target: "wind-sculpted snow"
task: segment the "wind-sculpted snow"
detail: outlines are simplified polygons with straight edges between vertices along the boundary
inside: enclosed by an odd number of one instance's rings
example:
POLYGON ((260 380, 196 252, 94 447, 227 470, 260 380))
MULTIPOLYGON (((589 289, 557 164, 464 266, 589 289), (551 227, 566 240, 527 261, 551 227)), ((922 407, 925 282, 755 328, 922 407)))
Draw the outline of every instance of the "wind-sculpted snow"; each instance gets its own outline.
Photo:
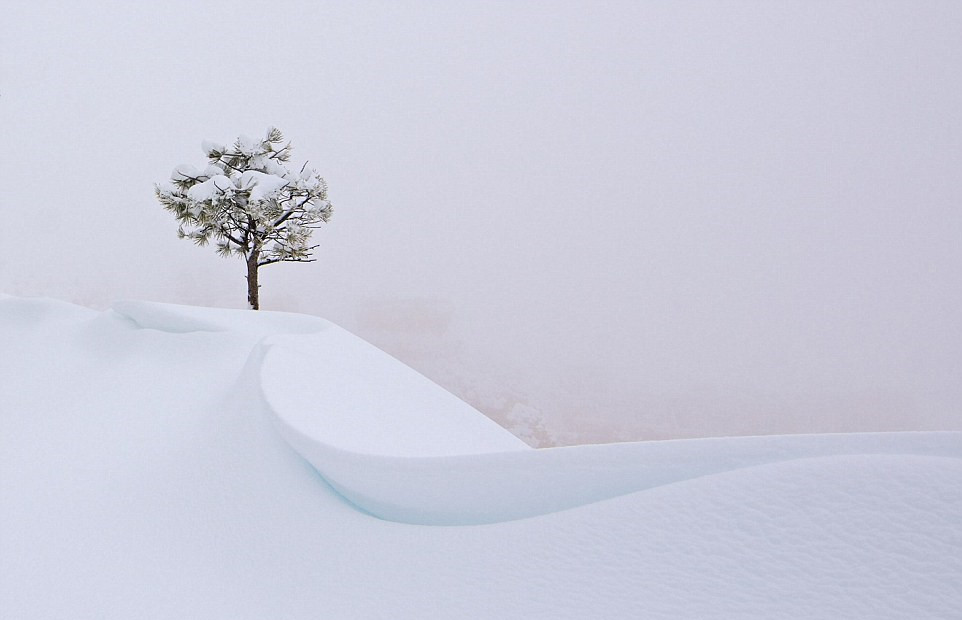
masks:
POLYGON ((417 524, 456 525, 491 523, 545 514, 667 484, 742 468, 808 458, 863 454, 962 457, 962 433, 894 433, 724 438, 577 446, 536 450, 526 449, 489 430, 490 423, 477 412, 412 371, 343 330, 331 328, 317 334, 269 338, 261 364, 261 388, 266 402, 277 419, 283 435, 338 491, 362 509, 381 518, 417 524))
POLYGON ((255 314, 248 310, 240 310, 196 307, 143 301, 121 300, 113 303, 111 308, 118 316, 131 322, 140 328, 172 333, 211 332, 234 332, 245 339, 258 338, 276 334, 294 334, 320 332, 332 325, 323 319, 306 315, 265 311, 259 311, 255 314))
POLYGON ((0 618, 234 618, 485 618, 818 619, 956 618, 962 603, 962 438, 958 432, 741 438, 531 449, 410 369, 337 327, 313 317, 122 302, 101 313, 52 300, 0 298, 0 618))
POLYGON ((550 513, 664 485, 733 470, 798 459, 863 454, 962 457, 962 433, 880 433, 833 435, 748 437, 591 445, 534 450, 463 402, 398 361, 342 329, 319 318, 295 314, 197 308, 145 302, 124 301, 113 304, 113 310, 141 327, 167 332, 232 331, 261 339, 252 354, 262 397, 282 436, 340 493, 360 509, 386 520, 429 525, 460 525, 494 523, 550 513))

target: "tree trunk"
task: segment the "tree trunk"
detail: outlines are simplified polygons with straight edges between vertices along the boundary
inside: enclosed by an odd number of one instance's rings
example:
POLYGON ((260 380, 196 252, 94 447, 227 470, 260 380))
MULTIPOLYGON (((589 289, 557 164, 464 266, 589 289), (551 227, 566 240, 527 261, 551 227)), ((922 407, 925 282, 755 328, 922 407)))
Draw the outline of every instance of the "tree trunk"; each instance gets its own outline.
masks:
POLYGON ((250 308, 254 310, 259 310, 259 297, 258 270, 259 250, 252 250, 250 254, 247 258, 247 264, 248 300, 250 308))

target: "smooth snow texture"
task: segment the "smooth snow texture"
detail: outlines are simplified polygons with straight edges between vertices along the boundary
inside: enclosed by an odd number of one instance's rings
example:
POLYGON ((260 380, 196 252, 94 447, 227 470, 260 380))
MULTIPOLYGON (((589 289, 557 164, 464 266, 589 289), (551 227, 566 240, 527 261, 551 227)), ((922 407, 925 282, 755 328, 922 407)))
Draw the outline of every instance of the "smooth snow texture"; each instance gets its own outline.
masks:
POLYGON ((233 181, 222 174, 218 174, 199 184, 192 186, 187 192, 188 196, 192 199, 199 202, 210 200, 221 195, 229 189, 234 189, 233 181))
POLYGON ((288 181, 274 174, 267 174, 254 170, 247 170, 240 177, 240 188, 251 190, 249 199, 253 202, 268 199, 274 197, 280 189, 287 185, 288 181))
POLYGON ((260 384, 268 408, 277 417, 282 435, 342 493, 362 508, 382 518, 413 523, 459 525, 496 522, 552 512, 664 484, 744 467, 802 458, 856 454, 896 454, 962 457, 962 442, 958 433, 908 433, 725 438, 666 442, 644 442, 531 450, 468 406, 408 368, 341 329, 331 326, 316 334, 271 337, 261 363, 260 384))
POLYGON ((388 618, 955 618, 962 607, 962 441, 958 433, 745 438, 590 446, 538 451, 527 449, 456 403, 448 420, 439 408, 451 404, 419 376, 325 321, 311 317, 123 302, 104 314, 53 301, 0 298, 0 617, 7 618, 388 618), (389 522, 366 515, 346 502, 282 439, 278 427, 343 492, 365 510, 411 521, 494 522, 483 526, 436 527, 389 522), (466 497, 477 495, 492 508, 474 513, 466 497), (443 515, 433 504, 451 499, 455 509, 443 515), (390 378, 391 386, 372 385, 370 377, 390 378), (391 432, 377 435, 380 420, 391 432))
POLYGON ((264 395, 279 420, 299 433, 344 452, 395 457, 433 457, 521 450, 532 451, 524 443, 465 403, 403 364, 340 328, 330 325, 318 333, 294 336, 278 336, 267 339, 258 379, 264 395))

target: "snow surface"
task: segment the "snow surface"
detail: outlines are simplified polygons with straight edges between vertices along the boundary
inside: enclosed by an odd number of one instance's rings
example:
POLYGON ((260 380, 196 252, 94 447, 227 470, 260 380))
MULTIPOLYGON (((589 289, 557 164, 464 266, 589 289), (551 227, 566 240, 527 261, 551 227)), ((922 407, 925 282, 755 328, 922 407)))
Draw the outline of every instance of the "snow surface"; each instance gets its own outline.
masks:
POLYGON ((241 188, 250 190, 250 201, 256 201, 265 200, 275 197, 280 190, 288 185, 288 181, 276 175, 263 173, 255 170, 247 170, 240 175, 240 186, 241 188))
POLYGON ((959 618, 962 609, 962 433, 924 433, 759 437, 531 449, 403 365, 325 320, 300 315, 191 308, 144 302, 120 302, 102 313, 52 300, 0 297, 0 617, 5 618, 589 618, 959 618))
POLYGON ((200 202, 212 199, 223 194, 229 189, 233 188, 232 180, 222 174, 218 174, 201 183, 195 185, 187 190, 187 195, 193 200, 200 202))

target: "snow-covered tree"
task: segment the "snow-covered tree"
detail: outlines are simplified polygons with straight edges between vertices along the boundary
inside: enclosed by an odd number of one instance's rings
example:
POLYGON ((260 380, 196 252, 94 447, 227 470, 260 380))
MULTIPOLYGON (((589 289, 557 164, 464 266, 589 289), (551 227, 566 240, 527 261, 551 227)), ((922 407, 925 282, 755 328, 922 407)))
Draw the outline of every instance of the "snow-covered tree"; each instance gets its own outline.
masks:
POLYGON ((325 181, 305 163, 301 168, 293 171, 287 167, 293 149, 277 128, 270 128, 262 141, 241 136, 230 147, 206 141, 201 145, 209 161, 203 172, 190 165, 176 166, 169 181, 155 185, 156 196, 165 209, 172 212, 179 222, 178 235, 202 246, 214 241, 221 256, 242 255, 247 266, 248 298, 251 309, 259 309, 258 268, 278 262, 312 262, 311 253, 318 245, 308 245, 312 230, 330 219, 332 212, 325 181))

